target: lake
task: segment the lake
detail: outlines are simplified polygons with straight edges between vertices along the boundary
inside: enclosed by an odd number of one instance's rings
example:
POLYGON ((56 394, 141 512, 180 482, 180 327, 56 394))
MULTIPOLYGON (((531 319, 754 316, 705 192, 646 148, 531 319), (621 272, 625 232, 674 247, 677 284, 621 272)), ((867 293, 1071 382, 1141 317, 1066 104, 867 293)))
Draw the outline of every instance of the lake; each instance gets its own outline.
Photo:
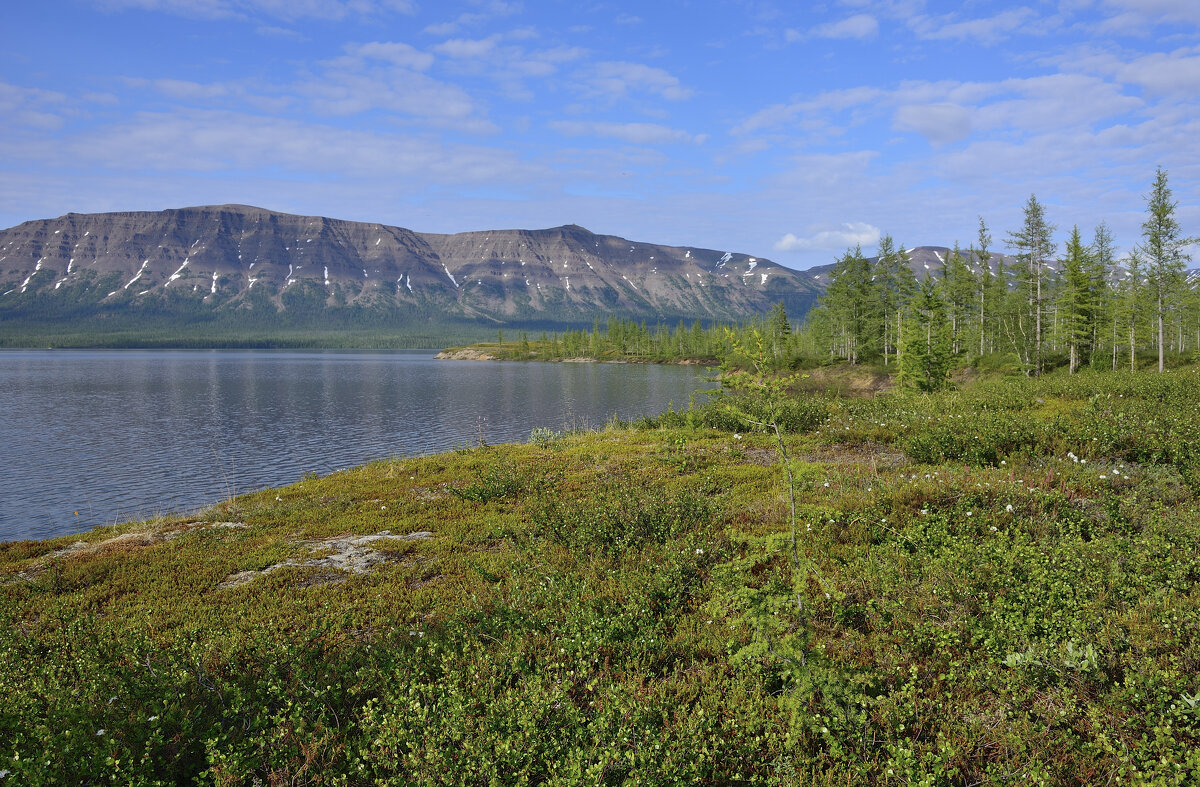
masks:
POLYGON ((197 509, 237 493, 293 483, 308 473, 325 474, 379 458, 425 455, 480 443, 526 442, 533 428, 568 429, 603 426, 614 414, 624 419, 665 410, 669 402, 683 408, 693 393, 710 387, 708 370, 684 366, 446 361, 433 359, 434 351, 359 352, 231 351, 30 351, 0 351, 0 407, 3 414, 0 467, 0 541, 58 536, 117 522, 197 509))

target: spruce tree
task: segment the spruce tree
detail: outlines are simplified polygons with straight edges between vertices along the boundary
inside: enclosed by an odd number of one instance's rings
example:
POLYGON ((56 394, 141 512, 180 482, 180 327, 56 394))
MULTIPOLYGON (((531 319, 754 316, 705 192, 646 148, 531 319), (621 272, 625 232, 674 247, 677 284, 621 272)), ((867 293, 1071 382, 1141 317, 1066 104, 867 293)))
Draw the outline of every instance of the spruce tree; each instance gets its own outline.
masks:
POLYGON ((952 363, 951 329, 945 301, 939 285, 934 277, 928 275, 920 282, 907 325, 903 354, 901 358, 901 377, 906 384, 927 392, 939 390, 946 386, 952 363))
POLYGON ((786 342, 791 333, 791 328, 784 304, 781 300, 772 309, 767 318, 767 333, 771 340, 772 354, 776 365, 782 359, 786 342))
POLYGON ((1095 312, 1093 301, 1093 290, 1089 272, 1091 264, 1090 255, 1082 241, 1079 230, 1076 224, 1066 245, 1063 261, 1063 288, 1059 301, 1063 322, 1064 333, 1069 353, 1069 373, 1074 374, 1084 360, 1085 348, 1089 348, 1093 329, 1092 319, 1095 312))

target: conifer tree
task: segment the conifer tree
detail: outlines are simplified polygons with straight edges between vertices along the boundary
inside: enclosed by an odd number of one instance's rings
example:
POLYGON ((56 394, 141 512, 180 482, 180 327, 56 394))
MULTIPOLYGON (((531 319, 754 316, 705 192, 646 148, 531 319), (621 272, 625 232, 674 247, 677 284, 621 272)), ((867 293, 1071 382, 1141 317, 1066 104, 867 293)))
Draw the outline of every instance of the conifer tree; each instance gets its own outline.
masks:
POLYGON ((907 327, 903 354, 901 358, 901 376, 906 383, 923 391, 936 391, 946 386, 952 362, 951 330, 945 301, 940 286, 934 277, 928 276, 920 281, 907 327))
POLYGON ((1046 294, 1046 265, 1053 250, 1052 235, 1055 227, 1046 221, 1044 209, 1032 193, 1024 208, 1024 221, 1021 229, 1010 233, 1007 244, 1016 250, 1019 263, 1016 272, 1026 304, 1025 316, 1031 325, 1023 326, 1021 331, 1024 347, 1020 348, 1023 359, 1032 375, 1039 376, 1043 372, 1044 328, 1044 317, 1046 294))
POLYGON ((1174 215, 1177 203, 1173 199, 1166 172, 1159 166, 1151 193, 1147 199, 1147 217, 1142 227, 1143 242, 1138 249, 1146 267, 1145 271, 1155 308, 1158 351, 1158 372, 1164 372, 1164 323, 1166 311, 1182 286, 1184 266, 1189 257, 1183 250, 1193 239, 1183 237, 1174 215))
POLYGON ((897 361, 901 359, 903 352, 904 323, 903 319, 908 306, 916 295, 918 290, 918 282, 911 266, 910 256, 904 245, 900 244, 897 253, 898 265, 896 269, 898 276, 898 290, 900 294, 899 306, 896 310, 896 326, 895 333, 896 339, 897 361))
POLYGON ((1135 339, 1139 313, 1142 305, 1143 278, 1141 257, 1136 247, 1131 251, 1128 261, 1128 273, 1122 285, 1121 300, 1121 312, 1128 329, 1130 372, 1136 371, 1136 343, 1135 339))
POLYGON ((985 355, 988 349, 988 335, 989 315, 991 321, 995 321, 994 311, 1003 294, 1003 276, 993 274, 989 247, 992 241, 992 237, 982 216, 980 216, 977 240, 978 248, 972 248, 970 252, 977 262, 980 270, 978 291, 979 313, 979 356, 985 355))
POLYGON ((889 363, 889 356, 894 349, 898 351, 900 343, 899 324, 900 314, 915 290, 916 284, 914 276, 902 250, 897 250, 890 234, 885 234, 880 240, 875 264, 872 271, 872 279, 881 313, 881 347, 885 365, 889 363))
POLYGON ((839 259, 830 275, 830 281, 825 296, 820 300, 828 311, 833 333, 830 337, 832 349, 852 365, 857 364, 862 353, 869 348, 868 330, 872 310, 871 295, 870 265, 862 253, 860 246, 848 251, 839 259))
POLYGON ((952 351, 956 356, 962 351, 962 338, 968 324, 976 287, 976 282, 956 242, 943 265, 944 293, 950 321, 952 342, 952 351))
POLYGON ((1069 373, 1074 374, 1082 363, 1085 348, 1089 348, 1093 333, 1094 297, 1089 271, 1091 266, 1090 254, 1083 244, 1079 230, 1076 224, 1066 245, 1063 261, 1063 288, 1059 301, 1063 322, 1064 334, 1067 342, 1069 355, 1069 373))
POLYGON ((1093 353, 1097 353, 1101 345, 1099 337, 1101 326, 1112 325, 1112 369, 1116 371, 1117 357, 1117 328, 1118 318, 1114 295, 1113 285, 1116 273, 1115 252, 1111 231, 1105 221, 1101 222, 1095 229, 1092 243, 1089 249, 1089 277, 1092 283, 1096 313, 1094 321, 1095 329, 1092 341, 1093 353))

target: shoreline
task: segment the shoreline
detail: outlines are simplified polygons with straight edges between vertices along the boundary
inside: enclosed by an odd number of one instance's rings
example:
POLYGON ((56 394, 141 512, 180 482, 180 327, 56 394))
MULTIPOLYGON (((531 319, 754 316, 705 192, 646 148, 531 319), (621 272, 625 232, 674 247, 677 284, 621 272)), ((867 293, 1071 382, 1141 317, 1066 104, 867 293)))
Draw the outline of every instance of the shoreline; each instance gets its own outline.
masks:
POLYGON ((716 359, 693 358, 665 359, 628 357, 616 358, 598 358, 587 356, 561 357, 544 357, 532 352, 526 357, 504 357, 482 348, 488 345, 472 345, 467 347, 453 347, 442 350, 434 356, 434 360, 485 361, 506 361, 556 363, 638 364, 697 366, 717 367, 721 363, 716 359))

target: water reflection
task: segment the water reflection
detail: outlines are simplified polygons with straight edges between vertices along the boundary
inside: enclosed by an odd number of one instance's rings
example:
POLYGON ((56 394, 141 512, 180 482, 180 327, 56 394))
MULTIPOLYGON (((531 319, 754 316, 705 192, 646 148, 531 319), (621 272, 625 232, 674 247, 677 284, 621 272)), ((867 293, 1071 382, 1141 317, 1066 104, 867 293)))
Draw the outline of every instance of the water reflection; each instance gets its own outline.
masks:
POLYGON ((476 443, 481 436, 491 443, 526 440, 534 427, 565 428, 602 425, 613 413, 626 418, 686 403, 693 392, 710 386, 696 368, 630 365, 489 363, 434 361, 430 352, 361 353, 335 352, 14 351, 0 353, 0 406, 5 414, 0 459, 8 470, 0 476, 0 540, 49 537, 126 519, 198 507, 239 491, 291 483, 309 471, 323 474, 381 457, 422 455, 476 443))

